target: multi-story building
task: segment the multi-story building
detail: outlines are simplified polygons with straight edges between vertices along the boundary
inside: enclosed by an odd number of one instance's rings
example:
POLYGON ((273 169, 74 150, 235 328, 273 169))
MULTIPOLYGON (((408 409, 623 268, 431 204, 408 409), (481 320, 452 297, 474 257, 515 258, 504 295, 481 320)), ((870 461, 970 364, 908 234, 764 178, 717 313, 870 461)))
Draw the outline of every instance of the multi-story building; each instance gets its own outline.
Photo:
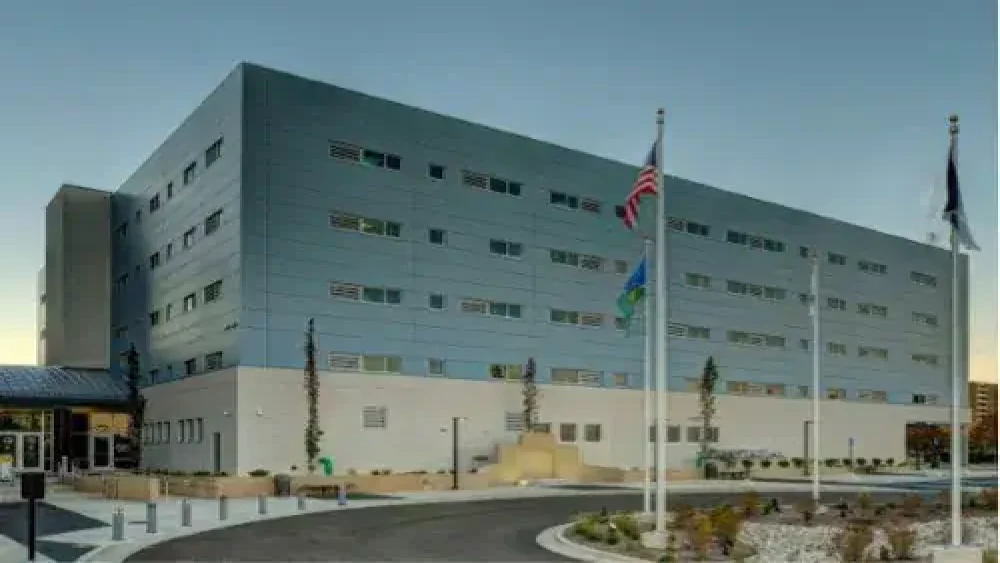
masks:
MULTIPOLYGON (((302 465, 306 402, 303 380, 305 326, 314 317, 320 349, 322 453, 342 468, 438 469, 451 466, 451 418, 462 417, 461 462, 487 455, 522 430, 520 377, 529 358, 535 358, 540 393, 537 429, 549 429, 562 442, 576 443, 589 464, 639 466, 648 440, 642 413, 642 337, 627 335, 614 303, 642 251, 642 242, 621 225, 619 206, 635 178, 636 167, 253 65, 240 64, 116 192, 112 198, 111 355, 135 343, 148 379, 144 461, 151 466, 234 471, 302 465)), ((902 459, 906 423, 947 421, 951 257, 939 248, 668 176, 670 288, 668 456, 672 465, 691 463, 698 439, 696 380, 709 356, 719 364, 718 411, 710 437, 720 448, 754 448, 801 456, 812 394, 822 396, 822 457, 858 456, 902 459), (822 256, 822 342, 811 342, 808 254, 822 256), (822 388, 811 389, 811 349, 822 348, 822 388)), ((961 259, 960 316, 967 319, 967 262, 961 259)), ((961 370, 967 370, 967 338, 961 333, 961 370)))
POLYGON ((969 397, 971 416, 972 422, 977 423, 992 417, 996 418, 998 410, 998 383, 980 382, 970 382, 969 397))

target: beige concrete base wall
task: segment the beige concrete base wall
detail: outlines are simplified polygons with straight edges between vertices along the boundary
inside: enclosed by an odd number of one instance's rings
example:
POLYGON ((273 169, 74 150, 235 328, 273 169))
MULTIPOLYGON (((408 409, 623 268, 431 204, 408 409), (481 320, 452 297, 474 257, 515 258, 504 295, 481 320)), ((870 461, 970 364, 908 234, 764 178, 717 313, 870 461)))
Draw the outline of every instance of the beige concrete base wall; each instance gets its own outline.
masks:
POLYGON ((182 477, 165 477, 167 487, 165 491, 172 496, 181 496, 197 498, 217 498, 223 496, 231 498, 252 497, 263 494, 270 495, 274 493, 274 481, 272 477, 182 477))
MULTIPOLYGON (((367 475, 321 476, 316 475, 296 476, 292 478, 292 494, 297 494, 307 487, 318 487, 347 486, 349 491, 379 494, 427 490, 450 490, 453 484, 453 476, 449 474, 392 474, 379 476, 367 475)), ((459 473, 458 486, 463 490, 475 490, 488 488, 492 484, 490 475, 485 473, 459 473)))
POLYGON ((160 488, 159 479, 153 477, 126 475, 93 475, 78 477, 73 484, 74 490, 83 493, 98 494, 105 498, 127 500, 150 501, 156 500, 159 496, 160 488))

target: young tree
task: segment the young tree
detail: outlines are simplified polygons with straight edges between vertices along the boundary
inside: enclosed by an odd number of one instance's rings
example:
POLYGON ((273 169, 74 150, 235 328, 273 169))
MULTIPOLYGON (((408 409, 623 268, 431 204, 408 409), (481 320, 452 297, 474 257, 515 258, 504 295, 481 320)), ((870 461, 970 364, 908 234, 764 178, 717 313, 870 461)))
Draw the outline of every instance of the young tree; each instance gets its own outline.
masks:
POLYGON ((529 358, 524 370, 522 377, 523 421, 524 429, 527 433, 532 431, 537 420, 538 410, 538 391, 535 383, 536 365, 533 358, 529 358))
POLYGON ((996 414, 991 414, 974 423, 969 430, 969 442, 970 452, 979 458, 993 458, 996 456, 998 447, 998 422, 996 414))
POLYGON ((304 374, 307 403, 307 420, 304 439, 307 467, 310 474, 315 471, 317 458, 320 450, 320 440, 323 433, 320 427, 318 410, 319 388, 319 380, 316 365, 316 344, 314 319, 309 319, 305 336, 305 365, 304 374))
POLYGON ((718 378, 718 372, 713 357, 709 357, 704 366, 699 386, 699 396, 700 412, 702 420, 702 429, 700 435, 700 455, 703 465, 707 469, 707 465, 709 450, 709 436, 716 411, 715 389, 718 378))
POLYGON ((128 431, 129 445, 132 453, 134 466, 137 470, 141 465, 141 454, 142 440, 141 432, 144 423, 143 419, 146 401, 140 390, 141 380, 139 355, 133 342, 126 354, 126 382, 128 390, 128 407, 130 415, 128 431))

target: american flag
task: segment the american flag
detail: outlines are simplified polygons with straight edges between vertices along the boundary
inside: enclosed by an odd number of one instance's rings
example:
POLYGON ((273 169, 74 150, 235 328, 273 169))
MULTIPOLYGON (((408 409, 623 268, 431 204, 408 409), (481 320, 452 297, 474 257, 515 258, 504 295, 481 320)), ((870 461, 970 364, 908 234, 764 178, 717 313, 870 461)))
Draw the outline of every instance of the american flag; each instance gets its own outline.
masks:
POLYGON ((646 160, 625 202, 623 220, 626 227, 631 230, 637 225, 640 199, 643 194, 657 195, 658 191, 657 166, 657 145, 654 141, 646 160))

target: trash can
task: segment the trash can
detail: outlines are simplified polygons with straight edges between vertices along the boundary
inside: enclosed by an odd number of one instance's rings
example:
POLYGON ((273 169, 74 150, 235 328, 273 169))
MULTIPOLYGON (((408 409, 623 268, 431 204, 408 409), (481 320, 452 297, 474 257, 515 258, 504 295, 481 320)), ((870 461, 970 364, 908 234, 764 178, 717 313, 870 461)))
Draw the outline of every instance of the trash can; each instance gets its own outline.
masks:
POLYGON ((719 473, 717 465, 713 462, 706 462, 704 465, 704 473, 705 479, 710 480, 719 479, 719 473))
POLYGON ((290 475, 284 474, 278 474, 274 476, 274 487, 276 496, 283 497, 291 496, 292 480, 290 475))

